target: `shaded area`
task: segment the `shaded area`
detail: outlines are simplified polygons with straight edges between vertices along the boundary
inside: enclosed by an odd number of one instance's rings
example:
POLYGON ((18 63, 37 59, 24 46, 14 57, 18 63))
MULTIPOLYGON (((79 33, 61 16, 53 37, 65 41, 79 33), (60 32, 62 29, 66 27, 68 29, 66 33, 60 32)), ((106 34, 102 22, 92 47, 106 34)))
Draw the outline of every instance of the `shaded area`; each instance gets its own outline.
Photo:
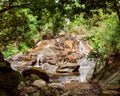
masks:
POLYGON ((17 89, 18 85, 20 81, 20 76, 22 76, 18 73, 20 72, 13 71, 11 67, 10 68, 10 63, 4 60, 2 53, 0 51, 0 96, 19 96, 19 91, 17 89))

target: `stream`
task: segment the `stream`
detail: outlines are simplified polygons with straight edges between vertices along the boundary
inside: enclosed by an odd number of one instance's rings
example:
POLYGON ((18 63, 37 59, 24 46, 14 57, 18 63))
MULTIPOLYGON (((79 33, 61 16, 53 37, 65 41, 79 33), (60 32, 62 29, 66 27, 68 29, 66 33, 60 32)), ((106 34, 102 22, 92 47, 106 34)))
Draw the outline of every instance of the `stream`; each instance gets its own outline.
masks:
MULTIPOLYGON (((92 92, 92 93, 96 94, 93 96, 102 96, 100 95, 96 95, 97 92, 97 94, 101 93, 101 88, 103 88, 107 89, 108 87, 111 88, 115 88, 117 89, 108 90, 111 91, 109 92, 107 93, 112 94, 110 92, 114 92, 118 92, 114 94, 119 94, 119 75, 120 77, 119 70, 119 62, 113 65, 112 64, 110 65, 113 70, 107 70, 107 72, 106 73, 106 68, 103 69, 104 71, 102 79, 103 80, 99 88, 99 84, 90 84, 87 80, 92 73, 91 69, 93 69, 96 63, 95 60, 88 60, 87 56, 92 49, 88 41, 84 40, 85 39, 80 37, 82 36, 70 35, 66 35, 58 38, 47 40, 43 40, 38 43, 34 48, 32 48, 26 52, 22 53, 18 53, 9 57, 6 59, 11 65, 11 67, 12 69, 21 73, 26 72, 24 71, 28 72, 28 75, 34 74, 38 76, 41 79, 46 81, 48 85, 49 84, 53 84, 53 85, 57 83, 58 85, 60 84, 65 85, 65 88, 68 88, 67 90, 69 91, 75 89, 73 90, 77 93, 75 94, 88 94, 92 92), (116 87, 111 87, 112 85, 116 87), (72 89, 69 90, 69 88, 70 88, 72 89), (105 77, 109 76, 108 77, 108 78, 105 77), (117 65, 118 67, 115 66, 117 65), (87 93, 86 92, 87 89, 87 93)), ((94 95, 74 95, 77 96, 92 96, 94 95)), ((44 95, 47 96, 53 96, 51 95, 44 95)), ((40 82, 36 82, 41 84, 41 80, 40 82)), ((108 91, 105 90, 103 93, 108 91)), ((100 77, 101 79, 101 74, 100 77)))
POLYGON ((73 81, 84 82, 82 83, 87 82, 86 77, 90 70, 95 66, 95 62, 93 61, 89 61, 87 58, 88 53, 92 50, 92 49, 89 44, 87 40, 86 42, 81 36, 72 35, 74 36, 68 35, 67 35, 60 38, 48 40, 44 40, 39 42, 35 48, 32 48, 25 53, 19 53, 12 56, 6 59, 11 63, 11 68, 16 71, 18 71, 21 73, 22 71, 27 69, 31 67, 39 67, 43 69, 48 73, 52 74, 57 73, 57 70, 59 74, 58 76, 54 77, 54 74, 53 77, 50 81, 52 82, 57 77, 57 82, 65 83, 68 82, 73 81), (79 73, 80 74, 72 75, 71 74, 75 68, 80 68, 75 71, 79 73), (64 61, 64 66, 60 63, 64 61), (64 73, 69 73, 66 75, 61 75, 64 73), (60 67, 62 69, 58 68, 60 67))
POLYGON ((87 56, 89 52, 89 49, 87 48, 86 47, 82 42, 79 42, 79 51, 81 52, 85 52, 84 55, 85 56, 81 59, 77 61, 77 65, 78 63, 80 65, 79 70, 80 75, 76 75, 64 76, 59 76, 59 82, 64 83, 66 83, 70 81, 77 81, 83 83, 87 83, 87 78, 86 80, 87 75, 90 71, 95 65, 95 61, 93 60, 89 60, 88 61, 87 56))

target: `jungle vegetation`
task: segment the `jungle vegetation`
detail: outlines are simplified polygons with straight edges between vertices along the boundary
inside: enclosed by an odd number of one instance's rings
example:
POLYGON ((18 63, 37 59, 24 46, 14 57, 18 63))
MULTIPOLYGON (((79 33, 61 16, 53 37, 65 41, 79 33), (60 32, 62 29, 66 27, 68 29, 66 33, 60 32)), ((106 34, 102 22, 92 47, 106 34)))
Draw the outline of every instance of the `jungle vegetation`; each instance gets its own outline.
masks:
POLYGON ((50 38, 54 37, 56 35, 62 30, 69 33, 84 34, 88 33, 87 34, 86 39, 90 41, 94 50, 95 51, 100 54, 101 60, 105 60, 111 56, 111 55, 120 54, 120 23, 120 1, 118 0, 0 0, 0 49, 6 58, 7 57, 18 52, 23 52, 34 46, 39 40, 50 38), (65 21, 66 18, 70 20, 70 24, 68 26, 65 21), (67 29, 64 28, 67 26, 67 29))

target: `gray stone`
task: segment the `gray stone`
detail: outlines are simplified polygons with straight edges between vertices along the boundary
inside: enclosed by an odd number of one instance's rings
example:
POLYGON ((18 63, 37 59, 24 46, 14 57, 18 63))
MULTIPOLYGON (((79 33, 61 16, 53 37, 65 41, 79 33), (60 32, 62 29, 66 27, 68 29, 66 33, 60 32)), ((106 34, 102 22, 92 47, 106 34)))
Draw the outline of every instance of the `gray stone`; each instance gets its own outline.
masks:
POLYGON ((40 79, 39 80, 35 80, 33 83, 33 85, 38 87, 41 88, 45 86, 46 86, 46 82, 44 80, 40 79))
POLYGON ((67 73, 76 72, 80 72, 78 70, 80 66, 81 65, 74 63, 70 63, 69 62, 60 64, 59 65, 57 69, 56 72, 63 73, 67 73))
POLYGON ((59 83, 52 83, 48 84, 48 86, 53 88, 58 89, 64 90, 65 88, 65 86, 63 84, 59 83))

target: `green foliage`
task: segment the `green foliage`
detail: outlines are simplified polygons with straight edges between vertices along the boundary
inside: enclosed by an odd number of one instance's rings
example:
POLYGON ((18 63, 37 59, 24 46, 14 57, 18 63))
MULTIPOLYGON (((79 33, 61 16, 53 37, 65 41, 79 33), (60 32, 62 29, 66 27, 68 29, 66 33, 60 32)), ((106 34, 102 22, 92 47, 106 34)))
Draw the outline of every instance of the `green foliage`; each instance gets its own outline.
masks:
POLYGON ((90 39, 92 40, 92 45, 95 51, 96 51, 101 54, 101 58, 103 61, 103 57, 105 61, 107 57, 108 58, 112 55, 114 55, 120 52, 120 43, 119 45, 120 40, 119 35, 120 37, 120 25, 119 25, 117 17, 115 13, 112 14, 108 17, 110 18, 105 19, 107 18, 103 18, 103 21, 99 21, 98 25, 97 27, 93 27, 93 29, 91 26, 90 32, 92 35, 90 36, 94 36, 90 39))
POLYGON ((97 10, 91 10, 92 13, 96 12, 99 14, 93 14, 93 17, 88 19, 85 19, 84 16, 80 15, 80 17, 79 17, 74 20, 74 22, 71 22, 70 26, 70 30, 69 28, 68 32, 73 33, 85 35, 87 40, 89 40, 93 48, 96 55, 98 54, 102 61, 105 60, 111 56, 111 55, 115 55, 115 54, 120 52, 120 24, 119 26, 117 15, 114 13, 108 14, 104 14, 103 10, 101 9, 97 10))
POLYGON ((20 44, 18 49, 23 52, 27 51, 29 48, 26 43, 22 43, 20 44))
POLYGON ((30 10, 26 9, 20 9, 22 10, 15 9, 13 10, 11 10, 6 12, 2 14, 0 14, 0 23, 1 21, 0 26, 0 42, 1 50, 5 51, 4 52, 5 57, 9 57, 8 56, 16 53, 20 51, 24 51, 28 49, 28 47, 30 47, 34 46, 34 39, 35 35, 39 33, 38 30, 39 26, 38 25, 37 17, 32 15, 33 14, 29 14, 30 10), (14 45, 15 43, 15 47, 14 45))
POLYGON ((1 21, 0 26, 0 45, 4 47, 5 50, 5 47, 9 44, 7 43, 12 43, 16 41, 16 42, 21 41, 22 41, 24 37, 24 32, 22 31, 27 31, 28 29, 27 24, 27 20, 28 20, 26 16, 21 11, 17 10, 14 10, 7 12, 3 14, 0 14, 0 23, 1 21))
POLYGON ((69 33, 73 33, 81 35, 80 34, 82 35, 87 33, 87 29, 88 25, 87 26, 86 21, 83 17, 83 14, 80 15, 80 16, 75 19, 75 20, 70 23, 69 28, 67 31, 69 33))
POLYGON ((3 51, 3 54, 5 58, 16 53, 20 52, 18 49, 11 44, 11 45, 8 46, 7 50, 3 51))
MULTIPOLYGON (((94 41, 93 48, 94 46, 95 50, 101 51, 102 50, 100 47, 104 48, 103 45, 105 45, 103 41, 101 44, 100 38, 102 37, 98 36, 104 34, 103 32, 106 32, 107 29, 103 28, 100 27, 103 26, 98 24, 101 24, 102 20, 106 20, 107 17, 108 19, 110 15, 113 11, 118 11, 119 4, 118 0, 90 0, 57 0, 59 1, 53 0, 2 0, 0 3, 0 42, 1 50, 3 51, 8 50, 9 46, 12 44, 16 44, 15 48, 21 48, 17 50, 25 50, 29 47, 30 47, 34 46, 34 42, 35 43, 42 38, 42 34, 52 35, 56 35, 60 30, 64 28, 66 21, 65 23, 65 18, 69 18, 71 22, 70 29, 68 28, 71 33, 74 32, 78 34, 86 34, 88 30, 89 34, 93 34, 91 39, 94 41), (25 47, 20 47, 22 46, 27 46, 25 47), (96 39, 95 35, 96 36, 98 37, 96 39), (107 15, 103 14, 106 13, 107 15)), ((120 44, 118 44, 119 38, 116 37, 115 33, 116 34, 119 35, 119 34, 112 32, 114 34, 110 35, 111 33, 107 32, 110 36, 107 37, 108 39, 104 39, 105 41, 109 41, 109 39, 115 37, 117 38, 114 39, 110 39, 112 43, 115 43, 115 46, 110 46, 116 48, 116 50, 119 48, 120 44)), ((118 13, 120 12, 117 12, 117 15, 120 17, 118 13)), ((108 24, 102 23, 106 26, 108 24)), ((114 28, 109 31, 116 29, 114 28)), ((107 20, 106 23, 108 23, 107 20)))
POLYGON ((9 44, 9 45, 6 50, 3 51, 3 54, 5 58, 6 58, 11 55, 15 54, 19 52, 24 52, 28 50, 29 48, 26 43, 22 42, 24 43, 22 43, 18 46, 15 44, 9 44))

